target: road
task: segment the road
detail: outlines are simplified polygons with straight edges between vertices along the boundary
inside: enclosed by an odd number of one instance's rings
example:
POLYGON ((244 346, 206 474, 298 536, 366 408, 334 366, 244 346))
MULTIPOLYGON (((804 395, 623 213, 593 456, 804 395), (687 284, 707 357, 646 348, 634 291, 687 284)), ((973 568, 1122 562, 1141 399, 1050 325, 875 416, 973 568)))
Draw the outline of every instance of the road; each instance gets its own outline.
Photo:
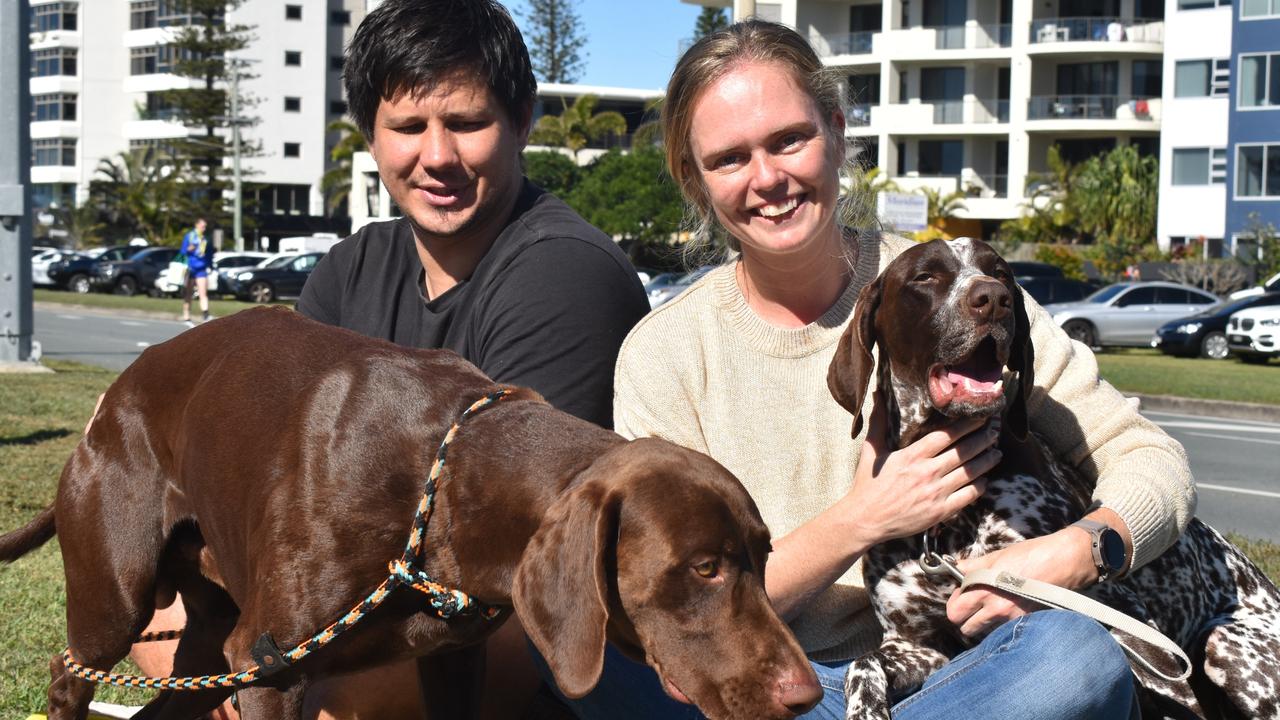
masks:
MULTIPOLYGON (((1246 536, 1280 543, 1280 425, 1276 424, 1154 412, 1146 412, 1147 417, 1156 422, 1186 447, 1199 489, 1198 516, 1221 531, 1234 531, 1246 536)), ((169 339, 186 329, 181 322, 41 308, 35 311, 35 339, 41 342, 45 357, 79 361, 121 371, 146 347, 169 339)))

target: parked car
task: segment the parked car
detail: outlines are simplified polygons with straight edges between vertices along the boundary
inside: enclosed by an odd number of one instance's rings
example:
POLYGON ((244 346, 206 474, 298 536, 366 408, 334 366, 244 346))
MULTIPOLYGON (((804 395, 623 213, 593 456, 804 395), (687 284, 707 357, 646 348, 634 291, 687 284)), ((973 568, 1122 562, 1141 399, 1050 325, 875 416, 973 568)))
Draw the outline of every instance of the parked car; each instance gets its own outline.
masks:
POLYGON ((295 255, 281 256, 268 261, 264 264, 235 274, 227 289, 239 299, 262 303, 266 303, 283 297, 298 297, 307 278, 319 260, 326 253, 314 252, 295 255))
POLYGON ((1228 320, 1227 329, 1228 347, 1244 361, 1251 363, 1266 363, 1271 357, 1280 357, 1280 306, 1251 307, 1233 314, 1228 320))
POLYGON ((716 266, 704 266, 661 282, 653 281, 646 288, 651 308, 656 308, 674 298, 716 266))
POLYGON ((1280 292, 1280 273, 1276 273, 1260 285, 1234 292, 1229 295, 1229 299, 1237 299, 1260 295, 1271 292, 1280 292))
POLYGON ((1015 277, 1019 279, 1026 277, 1063 277, 1064 273, 1060 267, 1047 263, 1035 261, 1009 261, 1008 264, 1015 277))
MULTIPOLYGON (((208 290, 209 294, 229 293, 226 275, 254 266, 273 255, 268 253, 256 252, 216 252, 213 257, 213 270, 208 275, 208 290)), ((155 288, 160 294, 175 295, 182 291, 185 278, 185 272, 172 272, 171 267, 167 267, 156 277, 155 288)))
POLYGON ((1095 291, 1097 287, 1089 283, 1064 277, 1043 275, 1045 276, 1024 276, 1016 277, 1017 283, 1039 304, 1043 306, 1055 303, 1077 302, 1087 297, 1095 291))
POLYGON ((178 247, 148 247, 137 252, 125 260, 107 261, 99 261, 93 267, 90 282, 95 289, 128 296, 153 287, 156 278, 178 254, 178 247))
POLYGON ((48 269, 49 278, 55 286, 80 294, 88 293, 91 289, 90 279, 94 265, 99 262, 124 260, 138 252, 139 248, 125 245, 90 249, 73 256, 66 256, 50 265, 48 269))
POLYGON ((50 277, 48 271, 52 264, 59 261, 65 256, 71 255, 70 251, 65 251, 59 248, 47 247, 42 247, 34 250, 31 261, 32 267, 32 283, 36 286, 48 286, 56 284, 50 277))
POLYGON ((1071 338, 1091 347, 1122 346, 1147 347, 1157 329, 1166 322, 1199 312, 1219 302, 1216 296, 1194 287, 1168 282, 1120 282, 1103 287, 1080 302, 1051 304, 1044 307, 1071 338))
POLYGON ((1232 314, 1253 307, 1280 306, 1280 292, 1233 300, 1229 299, 1196 314, 1166 323, 1157 330, 1151 342, 1152 346, 1166 354, 1193 357, 1197 356, 1214 359, 1225 359, 1230 353, 1226 332, 1228 321, 1232 314))

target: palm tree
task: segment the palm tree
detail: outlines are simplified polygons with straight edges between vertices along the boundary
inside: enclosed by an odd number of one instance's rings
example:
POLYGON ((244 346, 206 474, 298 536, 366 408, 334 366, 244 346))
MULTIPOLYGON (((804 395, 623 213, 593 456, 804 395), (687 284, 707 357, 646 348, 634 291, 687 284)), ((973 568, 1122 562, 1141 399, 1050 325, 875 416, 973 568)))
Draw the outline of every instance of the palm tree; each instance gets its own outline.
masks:
POLYGON ((626 133, 626 122, 622 115, 614 111, 594 112, 599 99, 596 95, 587 94, 576 99, 572 105, 565 106, 562 99, 563 112, 559 115, 545 115, 539 119, 529 138, 531 144, 564 147, 571 150, 576 161, 580 150, 593 141, 612 134, 619 135, 626 133))
POLYGON ((363 135, 353 123, 343 119, 337 119, 327 124, 326 131, 342 133, 340 138, 330 151, 331 168, 323 174, 321 181, 321 190, 326 199, 326 208, 332 213, 348 199, 351 191, 353 157, 356 153, 367 151, 367 143, 363 135))
POLYGON ((134 236, 142 236, 152 243, 175 244, 178 239, 178 232, 189 220, 182 208, 183 187, 171 156, 144 148, 120 153, 113 158, 101 158, 96 170, 97 176, 90 185, 90 204, 100 208, 102 218, 119 230, 123 230, 134 236))
POLYGON ((84 248, 94 244, 100 239, 99 234, 105 226, 100 220, 100 210, 91 203, 85 203, 77 207, 74 203, 64 207, 58 208, 53 213, 55 220, 55 226, 66 232, 66 236, 72 243, 73 248, 84 248))

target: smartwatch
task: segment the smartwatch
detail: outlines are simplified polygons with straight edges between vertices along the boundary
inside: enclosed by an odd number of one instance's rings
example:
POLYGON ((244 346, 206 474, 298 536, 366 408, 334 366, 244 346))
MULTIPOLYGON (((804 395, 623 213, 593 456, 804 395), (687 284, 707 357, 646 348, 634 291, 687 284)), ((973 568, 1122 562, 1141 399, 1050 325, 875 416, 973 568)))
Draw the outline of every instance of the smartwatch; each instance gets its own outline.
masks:
POLYGON ((1098 575, 1098 581, 1102 582, 1124 570, 1126 559, 1125 545, 1121 534, 1104 523, 1088 519, 1082 519, 1072 524, 1090 534, 1092 555, 1098 575))

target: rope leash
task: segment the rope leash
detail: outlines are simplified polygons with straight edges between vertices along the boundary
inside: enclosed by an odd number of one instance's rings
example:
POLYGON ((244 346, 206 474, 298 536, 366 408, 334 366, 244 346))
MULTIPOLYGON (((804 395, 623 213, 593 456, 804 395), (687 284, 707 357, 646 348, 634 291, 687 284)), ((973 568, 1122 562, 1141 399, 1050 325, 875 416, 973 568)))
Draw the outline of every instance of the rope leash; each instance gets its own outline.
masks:
MULTIPOLYGON (((281 651, 269 633, 263 633, 250 652, 256 662, 241 672, 191 677, 151 677, 112 673, 87 667, 75 660, 69 647, 62 653, 63 663, 70 673, 83 680, 126 687, 169 690, 197 690, 215 688, 241 688, 276 673, 325 646, 358 623, 399 587, 411 587, 426 596, 428 605, 437 617, 447 621, 455 616, 475 613, 487 620, 492 620, 500 612, 499 608, 485 605, 460 590, 448 588, 432 579, 421 567, 422 545, 427 525, 434 509, 436 492, 444 469, 448 447, 455 437, 462 423, 477 413, 508 397, 512 391, 499 389, 478 400, 465 410, 451 427, 439 447, 414 518, 408 542, 401 557, 388 563, 389 576, 363 600, 342 616, 309 639, 286 651, 281 651)), ((176 639, 182 635, 181 629, 146 633, 139 638, 138 642, 176 639)))
POLYGON ((932 549, 929 535, 926 531, 924 538, 924 550, 918 561, 920 568, 935 581, 941 577, 948 577, 960 583, 960 592, 974 585, 988 586, 1032 601, 1048 607, 1081 613, 1108 627, 1119 630, 1151 644, 1177 658, 1184 669, 1176 676, 1168 675, 1157 668, 1137 651, 1118 638, 1115 640, 1133 660, 1153 674, 1168 681, 1179 682, 1186 680, 1194 667, 1183 650, 1172 640, 1151 626, 1080 593, 1049 583, 987 568, 972 571, 967 576, 958 569, 954 556, 940 554, 932 549))

